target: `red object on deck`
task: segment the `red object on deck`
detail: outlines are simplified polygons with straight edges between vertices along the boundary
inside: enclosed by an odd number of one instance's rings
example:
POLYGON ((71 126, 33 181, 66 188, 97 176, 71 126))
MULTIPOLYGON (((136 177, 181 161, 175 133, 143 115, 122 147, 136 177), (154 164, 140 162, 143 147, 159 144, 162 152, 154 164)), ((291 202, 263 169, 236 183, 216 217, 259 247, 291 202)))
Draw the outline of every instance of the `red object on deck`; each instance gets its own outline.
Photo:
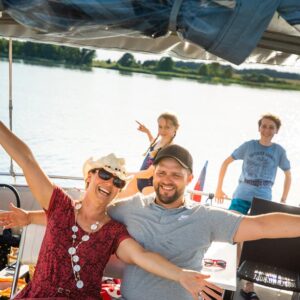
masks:
POLYGON ((121 296, 120 287, 121 281, 120 279, 110 278, 103 278, 102 285, 101 293, 100 294, 102 298, 102 300, 110 300, 119 298, 121 296))
MULTIPOLYGON (((208 161, 206 161, 202 169, 199 177, 194 187, 194 190, 201 191, 203 191, 204 187, 205 180, 207 167, 208 163, 208 161)), ((201 195, 199 195, 191 194, 191 199, 197 202, 201 202, 201 195)))

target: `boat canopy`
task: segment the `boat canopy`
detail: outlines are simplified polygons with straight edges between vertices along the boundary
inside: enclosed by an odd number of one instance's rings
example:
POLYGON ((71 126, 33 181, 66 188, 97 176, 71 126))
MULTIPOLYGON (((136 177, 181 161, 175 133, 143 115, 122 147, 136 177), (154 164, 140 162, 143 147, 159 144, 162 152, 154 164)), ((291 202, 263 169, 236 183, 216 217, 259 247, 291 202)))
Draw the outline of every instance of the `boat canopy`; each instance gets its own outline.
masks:
POLYGON ((76 46, 163 54, 164 53, 183 59, 225 60, 235 64, 240 64, 244 61, 284 65, 294 65, 299 64, 300 47, 300 0, 161 0, 25 0, 0 0, 0 10, 2 14, 0 21, 0 36, 14 38, 76 46))

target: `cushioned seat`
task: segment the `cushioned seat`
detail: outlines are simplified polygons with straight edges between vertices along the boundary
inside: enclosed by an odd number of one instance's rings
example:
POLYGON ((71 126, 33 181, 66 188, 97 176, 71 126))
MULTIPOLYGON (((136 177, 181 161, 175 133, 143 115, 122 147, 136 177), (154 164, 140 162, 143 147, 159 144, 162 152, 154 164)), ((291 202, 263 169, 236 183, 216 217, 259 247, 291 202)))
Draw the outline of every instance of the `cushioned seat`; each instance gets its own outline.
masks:
MULTIPOLYGON (((286 239, 261 239, 261 240, 245 242, 243 246, 240 263, 237 274, 240 279, 243 279, 263 285, 284 290, 292 291, 296 293, 300 293, 300 261, 299 256, 300 242, 300 238, 290 238, 286 239)), ((300 208, 260 199, 254 198, 251 206, 250 215, 257 215, 272 212, 279 212, 296 214, 300 215, 300 208)))

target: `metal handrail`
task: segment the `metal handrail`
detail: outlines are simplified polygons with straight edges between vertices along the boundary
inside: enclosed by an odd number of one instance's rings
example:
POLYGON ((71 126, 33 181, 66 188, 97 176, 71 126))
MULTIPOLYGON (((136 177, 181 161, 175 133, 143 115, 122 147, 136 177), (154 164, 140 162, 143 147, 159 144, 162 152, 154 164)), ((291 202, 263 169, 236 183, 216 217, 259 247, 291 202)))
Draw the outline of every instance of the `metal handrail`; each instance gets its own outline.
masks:
MULTIPOLYGON (((54 179, 73 180, 84 181, 84 178, 79 176, 73 176, 55 175, 46 175, 50 178, 54 179)), ((208 199, 212 199, 216 196, 215 195, 214 193, 209 193, 202 191, 190 189, 187 189, 186 192, 195 195, 199 195, 208 197, 208 199)), ((9 172, 0 172, 0 176, 12 176, 12 174, 9 172)), ((13 174, 14 177, 24 177, 24 174, 22 173, 17 173, 17 172, 13 174)), ((224 200, 233 200, 230 198, 224 198, 224 200)))
POLYGON ((194 195, 199 195, 208 197, 209 199, 213 199, 214 197, 214 193, 209 193, 197 190, 187 189, 187 192, 194 195))
MULTIPOLYGON (((187 189, 187 192, 194 195, 199 195, 208 197, 208 199, 212 199, 216 196, 215 195, 214 193, 209 193, 197 190, 187 189)), ((224 198, 224 200, 230 200, 231 202, 232 198, 224 198)))
POLYGON ((6 188, 10 190, 15 196, 16 200, 16 204, 19 209, 21 206, 20 200, 20 196, 17 190, 14 186, 10 185, 11 184, 0 183, 0 188, 6 188))
MULTIPOLYGON (((50 178, 57 179, 75 180, 83 181, 84 179, 83 177, 75 176, 71 176, 55 175, 46 175, 50 178)), ((0 176, 11 176, 13 175, 9 172, 0 172, 0 176)), ((15 173, 14 171, 13 177, 24 177, 24 174, 22 173, 15 173)))

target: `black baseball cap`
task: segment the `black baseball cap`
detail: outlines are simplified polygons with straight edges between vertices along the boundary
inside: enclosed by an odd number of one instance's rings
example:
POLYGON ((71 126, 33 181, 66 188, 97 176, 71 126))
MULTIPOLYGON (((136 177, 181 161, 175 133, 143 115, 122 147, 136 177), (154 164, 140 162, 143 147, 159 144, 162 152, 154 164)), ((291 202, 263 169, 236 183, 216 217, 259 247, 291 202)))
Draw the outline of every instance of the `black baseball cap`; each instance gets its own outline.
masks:
POLYGON ((174 144, 167 146, 159 151, 154 160, 153 165, 157 165, 161 159, 166 158, 172 158, 179 162, 184 168, 189 169, 192 173, 193 171, 193 159, 189 151, 182 147, 178 145, 174 144))

